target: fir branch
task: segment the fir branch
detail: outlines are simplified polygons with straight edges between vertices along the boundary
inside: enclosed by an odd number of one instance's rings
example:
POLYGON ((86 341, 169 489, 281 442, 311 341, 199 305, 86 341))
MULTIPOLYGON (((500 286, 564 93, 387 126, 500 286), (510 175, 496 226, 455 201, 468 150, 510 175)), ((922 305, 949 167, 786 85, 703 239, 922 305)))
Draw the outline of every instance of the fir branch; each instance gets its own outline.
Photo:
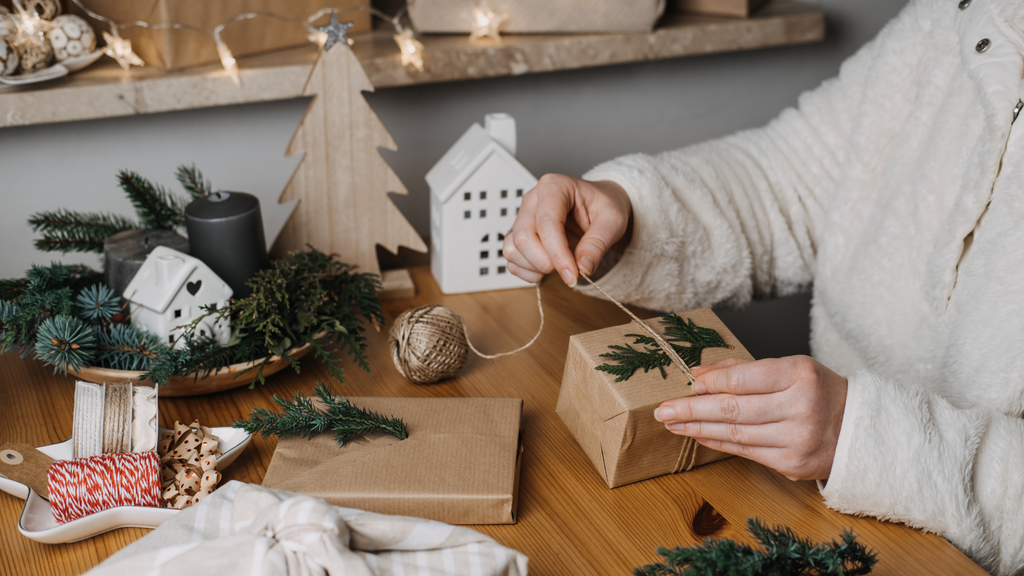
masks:
MULTIPOLYGON (((671 360, 652 337, 642 334, 626 334, 626 336, 634 338, 633 345, 641 345, 641 350, 627 345, 608 345, 612 351, 599 355, 603 358, 608 358, 617 364, 604 363, 594 369, 607 372, 617 377, 615 383, 627 380, 639 369, 643 369, 645 373, 654 368, 659 369, 663 379, 668 377, 664 368, 671 364, 671 360)), ((700 366, 703 349, 711 347, 729 347, 715 329, 697 326, 691 319, 684 320, 676 314, 669 314, 658 320, 667 327, 664 332, 665 339, 688 367, 700 366), (685 347, 678 342, 690 344, 685 347)))
POLYGON ((112 290, 104 284, 95 284, 81 291, 76 300, 79 310, 80 317, 93 323, 108 323, 114 314, 118 313, 121 307, 120 298, 114 294, 112 290))
POLYGON ((206 181, 201 173, 194 164, 190 166, 181 165, 177 169, 176 174, 176 178, 181 185, 190 195, 192 199, 198 199, 209 195, 212 191, 212 185, 207 179, 206 181))
POLYGON ((113 369, 138 371, 148 369, 164 352, 165 347, 158 336, 141 330, 131 325, 123 324, 110 327, 108 330, 96 329, 98 357, 96 362, 99 366, 113 369))
POLYGON ((291 402, 274 395, 273 400, 284 412, 271 412, 261 408, 253 409, 250 420, 234 422, 233 426, 252 434, 259 433, 265 438, 273 435, 281 437, 296 436, 310 438, 322 432, 333 431, 339 447, 344 447, 347 442, 360 435, 376 432, 392 435, 402 441, 408 437, 406 426, 399 418, 381 416, 377 413, 356 407, 345 398, 333 396, 325 384, 318 381, 314 391, 326 409, 322 410, 316 407, 310 398, 297 393, 291 402))
POLYGON ((748 529, 761 545, 761 550, 729 540, 705 539, 703 545, 691 547, 659 548, 655 551, 666 561, 633 569, 634 576, 744 575, 755 576, 814 576, 827 575, 860 576, 870 573, 877 560, 877 554, 865 548, 850 530, 844 531, 840 541, 813 545, 808 540, 800 538, 787 527, 766 528, 757 518, 748 519, 748 529))
POLYGON ((61 315, 54 318, 48 318, 40 323, 38 328, 35 348, 36 356, 47 364, 55 366, 54 373, 60 371, 67 375, 69 368, 77 371, 81 367, 88 364, 95 356, 95 347, 96 341, 92 329, 75 317, 68 315, 61 315))
POLYGON ((35 247, 43 251, 78 252, 90 252, 103 253, 103 242, 112 235, 123 231, 137 229, 139 225, 122 216, 93 213, 77 212, 61 209, 53 212, 40 212, 32 215, 28 221, 34 232, 43 231, 43 236, 34 241, 35 247))
POLYGON ((153 229, 173 230, 184 225, 184 214, 181 200, 170 194, 167 190, 128 170, 122 170, 118 175, 119 184, 128 196, 138 215, 142 228, 153 229))

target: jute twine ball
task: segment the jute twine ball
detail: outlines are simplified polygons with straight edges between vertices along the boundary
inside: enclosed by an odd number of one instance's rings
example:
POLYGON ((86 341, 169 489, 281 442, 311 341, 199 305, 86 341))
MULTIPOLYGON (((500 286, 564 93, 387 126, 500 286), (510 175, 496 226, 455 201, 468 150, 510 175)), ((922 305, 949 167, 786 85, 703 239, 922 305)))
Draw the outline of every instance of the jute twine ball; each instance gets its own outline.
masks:
POLYGON ((394 363, 401 374, 414 382, 423 384, 435 382, 455 375, 467 362, 470 349, 466 336, 462 319, 450 309, 437 305, 429 305, 403 312, 395 321, 389 333, 389 341, 394 363))
POLYGON ((49 42, 44 39, 38 39, 34 38, 29 40, 17 43, 14 47, 20 59, 19 66, 19 70, 23 75, 41 70, 49 66, 50 62, 53 58, 53 49, 49 42))

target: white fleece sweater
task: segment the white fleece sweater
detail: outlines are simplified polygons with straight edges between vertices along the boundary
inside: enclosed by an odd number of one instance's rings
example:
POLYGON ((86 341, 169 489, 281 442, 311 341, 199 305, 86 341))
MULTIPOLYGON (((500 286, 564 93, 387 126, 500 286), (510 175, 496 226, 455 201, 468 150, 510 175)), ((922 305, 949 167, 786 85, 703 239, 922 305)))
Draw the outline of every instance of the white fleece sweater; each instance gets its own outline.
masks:
POLYGON ((1024 91, 1024 1, 975 0, 961 10, 957 0, 912 0, 900 15, 843 65, 838 77, 807 93, 766 127, 657 156, 629 155, 594 168, 585 179, 617 181, 628 193, 634 209, 634 234, 623 258, 602 279, 602 285, 617 297, 652 308, 680 310, 714 304, 744 304, 755 294, 788 294, 813 285, 812 349, 816 359, 849 378, 849 393, 837 452, 823 498, 835 510, 899 521, 944 535, 986 569, 999 574, 1024 574, 1024 272, 1024 121, 1014 124, 1014 110, 1024 91))

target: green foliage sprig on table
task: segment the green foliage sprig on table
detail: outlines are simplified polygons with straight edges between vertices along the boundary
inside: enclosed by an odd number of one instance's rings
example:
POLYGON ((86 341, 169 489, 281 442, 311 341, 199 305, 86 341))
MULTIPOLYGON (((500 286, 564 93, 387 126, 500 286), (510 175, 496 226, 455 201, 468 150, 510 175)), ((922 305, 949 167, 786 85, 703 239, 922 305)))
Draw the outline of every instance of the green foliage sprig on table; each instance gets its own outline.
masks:
POLYGON ((800 539, 789 527, 768 528, 755 518, 748 519, 748 529, 761 545, 762 550, 727 539, 716 540, 706 539, 702 545, 693 547, 658 548, 657 552, 666 561, 634 569, 632 574, 639 576, 814 576, 822 575, 855 576, 869 574, 877 561, 877 554, 865 548, 850 530, 843 531, 840 541, 813 545, 806 539, 800 539))
POLYGON ((153 183, 132 171, 122 169, 118 174, 118 183, 135 209, 138 221, 119 215, 72 211, 61 209, 33 214, 28 221, 34 232, 41 232, 43 236, 34 241, 35 247, 42 251, 103 253, 103 243, 109 236, 123 231, 139 229, 160 229, 173 231, 184 225, 184 209, 191 200, 208 195, 213 189, 195 166, 178 166, 175 177, 188 193, 188 197, 177 196, 161 186, 153 183))
POLYGON ((374 432, 386 433, 401 440, 408 438, 407 427, 401 419, 383 416, 375 412, 356 407, 345 398, 334 396, 324 383, 318 381, 315 386, 315 394, 324 406, 325 410, 318 409, 309 398, 297 392, 292 401, 285 400, 274 394, 273 400, 284 412, 273 412, 260 408, 253 409, 250 420, 234 422, 233 426, 252 434, 259 433, 265 438, 273 435, 281 437, 296 436, 311 438, 317 434, 325 432, 334 432, 337 444, 341 447, 355 437, 374 432))
MULTIPOLYGON (((607 372, 617 377, 615 383, 627 380, 639 369, 643 369, 645 373, 652 369, 660 370, 662 378, 667 378, 665 367, 671 364, 671 360, 654 339, 647 335, 639 334, 626 334, 625 336, 634 338, 633 344, 642 346, 639 350, 629 345, 608 345, 612 352, 601 354, 599 357, 608 358, 617 364, 601 364, 594 369, 607 372)), ((669 314, 658 319, 666 327, 663 336, 688 367, 700 365, 703 349, 711 347, 730 347, 714 329, 697 326, 691 319, 684 320, 676 314, 669 314), (680 342, 690 344, 683 347, 680 342)))

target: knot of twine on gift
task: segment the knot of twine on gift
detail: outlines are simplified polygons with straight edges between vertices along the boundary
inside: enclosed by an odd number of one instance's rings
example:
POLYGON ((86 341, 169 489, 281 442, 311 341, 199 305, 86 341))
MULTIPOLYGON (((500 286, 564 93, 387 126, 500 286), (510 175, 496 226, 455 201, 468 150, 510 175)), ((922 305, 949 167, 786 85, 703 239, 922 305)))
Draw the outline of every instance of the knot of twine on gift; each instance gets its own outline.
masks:
MULTIPOLYGON (((606 298, 630 316, 633 321, 653 339, 675 365, 680 368, 688 380, 687 392, 686 396, 695 394, 691 387, 695 380, 689 368, 671 345, 653 328, 630 311, 626 307, 611 296, 587 276, 581 273, 580 275, 592 286, 606 298)), ((683 437, 682 445, 676 462, 673 468, 673 474, 686 470, 692 469, 696 461, 697 451, 697 443, 692 437, 683 437)))
POLYGON ((483 354, 469 340, 465 323, 461 317, 449 309, 439 305, 429 305, 403 312, 395 321, 389 334, 389 341, 395 366, 403 376, 415 382, 423 384, 435 382, 456 375, 468 360, 469 350, 486 360, 517 354, 534 344, 542 332, 544 324, 544 316, 539 283, 536 287, 540 323, 537 333, 530 341, 516 350, 494 354, 483 354))

